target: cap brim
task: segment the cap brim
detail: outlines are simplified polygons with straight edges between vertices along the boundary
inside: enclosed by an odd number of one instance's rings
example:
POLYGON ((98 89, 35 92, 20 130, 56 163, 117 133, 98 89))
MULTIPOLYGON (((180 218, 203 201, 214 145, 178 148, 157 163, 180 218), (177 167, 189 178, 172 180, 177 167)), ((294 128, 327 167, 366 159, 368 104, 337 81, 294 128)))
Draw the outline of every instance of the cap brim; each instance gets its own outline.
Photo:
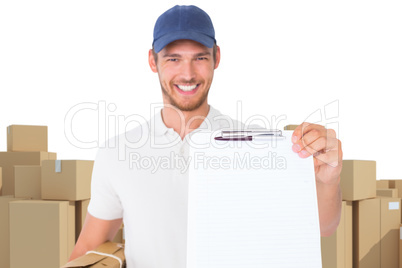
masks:
POLYGON ((209 48, 212 48, 215 43, 215 39, 211 37, 201 33, 191 31, 179 31, 175 32, 172 32, 154 41, 153 45, 156 53, 160 52, 165 46, 174 41, 183 39, 192 40, 200 43, 209 48))

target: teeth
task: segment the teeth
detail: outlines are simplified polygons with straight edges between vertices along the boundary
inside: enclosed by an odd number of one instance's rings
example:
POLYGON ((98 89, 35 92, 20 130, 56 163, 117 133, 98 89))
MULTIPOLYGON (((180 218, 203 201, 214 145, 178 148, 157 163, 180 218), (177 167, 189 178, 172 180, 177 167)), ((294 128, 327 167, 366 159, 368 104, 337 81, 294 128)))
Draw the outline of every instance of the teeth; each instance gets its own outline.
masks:
POLYGON ((183 91, 189 91, 193 90, 198 86, 196 85, 186 86, 182 85, 178 85, 179 89, 183 91))

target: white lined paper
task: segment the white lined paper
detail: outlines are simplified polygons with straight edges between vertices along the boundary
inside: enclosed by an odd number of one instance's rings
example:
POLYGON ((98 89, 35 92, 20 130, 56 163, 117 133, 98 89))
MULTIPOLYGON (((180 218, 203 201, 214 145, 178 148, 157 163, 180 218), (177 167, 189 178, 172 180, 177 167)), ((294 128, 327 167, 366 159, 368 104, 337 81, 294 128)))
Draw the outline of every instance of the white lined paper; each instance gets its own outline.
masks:
MULTIPOLYGON (((259 145, 266 143, 269 148, 256 149, 252 142, 230 141, 232 147, 196 149, 190 146, 190 156, 193 161, 189 170, 188 236, 187 241, 187 268, 203 268, 228 267, 235 268, 298 267, 321 268, 320 235, 314 170, 312 157, 303 159, 292 151, 291 132, 284 132, 285 139, 274 141, 258 141, 259 145), (253 168, 236 166, 234 162, 236 153, 238 157, 249 155, 248 161, 254 161, 253 168), (195 159, 201 155, 212 160, 214 164, 197 164, 195 159), (267 165, 273 154, 277 160, 285 160, 285 169, 283 164, 267 165), (217 168, 220 159, 226 159, 223 163, 224 168, 217 168), (259 159, 266 164, 257 164, 259 159), (241 148, 232 148, 240 144, 241 148), (227 159, 233 161, 227 165, 227 159)), ((209 133, 196 133, 191 137, 199 143, 211 138, 209 133)))

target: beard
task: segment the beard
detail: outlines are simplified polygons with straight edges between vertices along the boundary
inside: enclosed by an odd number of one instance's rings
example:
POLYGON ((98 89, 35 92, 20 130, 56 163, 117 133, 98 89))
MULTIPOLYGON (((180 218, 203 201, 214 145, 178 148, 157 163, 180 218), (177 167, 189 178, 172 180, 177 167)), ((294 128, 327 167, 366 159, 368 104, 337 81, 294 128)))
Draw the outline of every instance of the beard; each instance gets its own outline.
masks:
POLYGON ((169 94, 163 86, 161 85, 162 92, 166 97, 171 105, 182 111, 187 111, 185 112, 192 111, 193 111, 199 108, 207 99, 209 91, 209 87, 196 102, 190 103, 179 103, 170 95, 169 94))

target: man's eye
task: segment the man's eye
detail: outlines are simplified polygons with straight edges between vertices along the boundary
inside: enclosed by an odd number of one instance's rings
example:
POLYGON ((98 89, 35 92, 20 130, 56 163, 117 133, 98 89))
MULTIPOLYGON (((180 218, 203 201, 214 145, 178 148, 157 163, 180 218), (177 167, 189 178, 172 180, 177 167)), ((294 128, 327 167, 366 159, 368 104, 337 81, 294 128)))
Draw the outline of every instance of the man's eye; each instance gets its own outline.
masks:
POLYGON ((171 62, 179 61, 177 59, 173 58, 169 59, 167 60, 169 61, 173 61, 171 62))
POLYGON ((207 60, 207 58, 205 57, 198 57, 197 60, 207 60))

